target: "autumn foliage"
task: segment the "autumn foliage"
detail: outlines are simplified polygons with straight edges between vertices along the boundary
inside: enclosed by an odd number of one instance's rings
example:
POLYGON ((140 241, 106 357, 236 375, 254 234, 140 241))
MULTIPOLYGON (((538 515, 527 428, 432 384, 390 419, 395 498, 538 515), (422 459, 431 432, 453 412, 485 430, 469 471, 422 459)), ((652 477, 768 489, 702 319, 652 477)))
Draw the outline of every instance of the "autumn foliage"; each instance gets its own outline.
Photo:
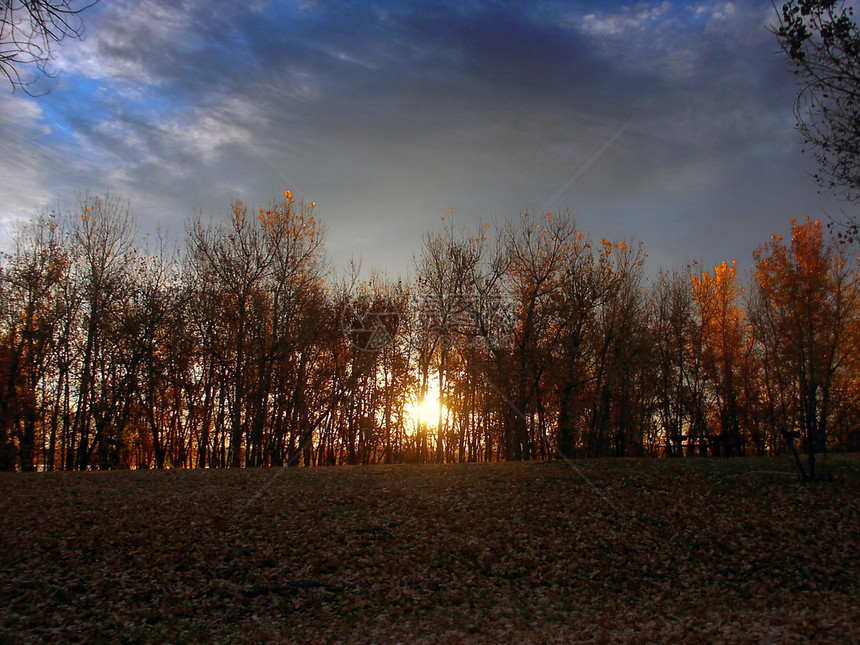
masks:
POLYGON ((255 208, 236 201, 223 221, 191 217, 181 248, 160 237, 139 239, 129 205, 111 197, 85 196, 76 212, 44 214, 19 228, 0 267, 0 464, 5 469, 205 468, 412 462, 462 462, 616 456, 794 455, 808 478, 821 476, 825 451, 857 449, 860 393, 855 362, 860 328, 856 262, 843 247, 829 242, 816 221, 792 222, 790 242, 777 237, 756 252, 754 279, 747 288, 735 262, 647 276, 642 246, 621 240, 593 240, 569 214, 522 215, 499 227, 457 225, 451 212, 438 232, 428 233, 415 260, 415 280, 407 281, 353 271, 338 275, 326 259, 324 227, 313 203, 298 202, 288 190, 277 203, 255 208))
POLYGON ((770 243, 756 252, 756 277, 764 304, 758 319, 759 338, 766 354, 766 361, 775 366, 776 385, 792 423, 782 430, 788 439, 799 433, 808 461, 807 477, 816 478, 816 455, 826 451, 828 436, 837 417, 834 413, 853 389, 859 349, 860 296, 856 263, 851 261, 840 246, 824 241, 820 222, 807 219, 803 222, 792 221, 790 241, 787 245, 781 237, 775 236, 770 243))

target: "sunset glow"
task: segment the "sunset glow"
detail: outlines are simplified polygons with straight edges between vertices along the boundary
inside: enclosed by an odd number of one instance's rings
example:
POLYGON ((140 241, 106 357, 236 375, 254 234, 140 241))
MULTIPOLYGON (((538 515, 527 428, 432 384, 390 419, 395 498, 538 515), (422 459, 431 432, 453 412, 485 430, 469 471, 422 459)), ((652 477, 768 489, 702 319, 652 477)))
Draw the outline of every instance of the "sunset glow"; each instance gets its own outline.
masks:
POLYGON ((409 403, 405 408, 409 418, 415 426, 422 425, 426 427, 435 427, 439 424, 440 414, 444 416, 446 412, 446 408, 442 402, 437 389, 430 388, 425 396, 417 398, 409 403))

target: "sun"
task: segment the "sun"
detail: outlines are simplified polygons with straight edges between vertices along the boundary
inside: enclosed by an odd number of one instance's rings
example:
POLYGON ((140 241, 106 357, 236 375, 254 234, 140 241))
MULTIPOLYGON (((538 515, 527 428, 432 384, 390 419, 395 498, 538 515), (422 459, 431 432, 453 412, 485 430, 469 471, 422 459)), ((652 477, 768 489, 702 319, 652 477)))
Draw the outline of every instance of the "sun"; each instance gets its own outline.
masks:
POLYGON ((407 405, 406 410, 411 420, 417 425, 435 427, 439 424, 440 415, 444 416, 446 409, 437 390, 430 389, 424 398, 418 398, 407 405))

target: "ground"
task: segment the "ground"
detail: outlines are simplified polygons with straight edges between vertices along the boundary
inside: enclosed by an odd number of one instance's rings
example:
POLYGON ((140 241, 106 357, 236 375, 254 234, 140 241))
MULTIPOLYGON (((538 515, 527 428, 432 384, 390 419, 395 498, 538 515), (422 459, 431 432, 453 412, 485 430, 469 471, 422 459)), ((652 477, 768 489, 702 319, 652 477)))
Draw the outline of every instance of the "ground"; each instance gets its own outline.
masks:
POLYGON ((860 456, 833 456, 830 463, 836 481, 807 484, 798 481, 787 458, 712 460, 607 460, 543 463, 382 466, 321 469, 3 474, 0 478, 0 643, 57 642, 544 643, 607 642, 860 642, 860 456))

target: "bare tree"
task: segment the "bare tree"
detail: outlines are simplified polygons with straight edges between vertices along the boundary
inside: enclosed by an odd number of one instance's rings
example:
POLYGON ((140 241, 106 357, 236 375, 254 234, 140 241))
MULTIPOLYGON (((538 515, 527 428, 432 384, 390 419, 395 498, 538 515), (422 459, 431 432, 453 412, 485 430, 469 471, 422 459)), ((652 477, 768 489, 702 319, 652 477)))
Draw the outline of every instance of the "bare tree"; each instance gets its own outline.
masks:
POLYGON ((83 35, 83 22, 80 14, 99 0, 81 2, 74 0, 1 0, 0 5, 0 71, 8 80, 13 90, 19 88, 27 91, 35 79, 22 76, 23 68, 35 67, 38 73, 48 76, 54 75, 48 67, 53 57, 52 47, 67 38, 80 39, 83 35))
MULTIPOLYGON (((0 298, 4 303, 0 332, 5 358, 0 379, 0 445, 13 440, 17 447, 17 460, 22 470, 35 470, 37 458, 42 458, 37 448, 37 427, 44 429, 43 420, 46 411, 38 392, 52 372, 51 362, 52 346, 63 307, 59 294, 68 259, 61 222, 55 213, 41 215, 17 231, 14 252, 5 271, 0 274, 0 298)), ((0 469, 13 467, 12 461, 0 459, 0 469)))
POLYGON ((697 338, 701 332, 694 322, 694 305, 689 275, 677 271, 660 272, 653 288, 653 299, 652 324, 654 331, 658 386, 658 412, 663 431, 665 454, 669 456, 683 456, 684 429, 689 427, 691 416, 689 386, 689 355, 693 349, 701 345, 697 338))
POLYGON ((135 253, 135 225, 129 204, 111 196, 83 196, 80 202, 80 210, 72 235, 83 307, 78 334, 80 360, 74 427, 75 447, 67 455, 67 459, 75 459, 69 468, 87 469, 95 453, 103 450, 108 433, 116 431, 122 425, 116 417, 116 406, 125 406, 131 397, 132 383, 122 374, 127 366, 120 366, 115 362, 125 360, 126 340, 123 336, 127 301, 129 294, 129 266, 135 253))
MULTIPOLYGON (((465 226, 458 229, 450 218, 443 233, 425 235, 420 259, 416 259, 417 279, 417 293, 421 302, 424 331, 428 333, 420 365, 422 398, 427 395, 430 364, 435 354, 437 360, 438 392, 443 399, 447 398, 450 378, 448 374, 454 346, 459 344, 474 326, 471 322, 476 320, 476 306, 479 298, 476 288, 476 273, 482 260, 484 246, 478 237, 469 235, 465 226)), ((443 409, 440 405, 437 426, 436 451, 435 460, 440 463, 451 446, 446 446, 446 431, 443 409)))
POLYGON ((259 324, 259 295, 273 261, 273 256, 265 241, 265 233, 254 218, 249 218, 247 208, 240 200, 233 205, 229 224, 204 227, 198 217, 190 224, 188 233, 191 267, 201 297, 213 306, 201 311, 203 318, 200 323, 207 350, 218 356, 221 366, 231 377, 229 460, 232 467, 240 467, 243 442, 250 419, 245 407, 251 361, 249 355, 250 335, 259 324))
POLYGON ((508 457, 517 460, 533 458, 546 447, 543 437, 536 436, 535 425, 541 423, 539 410, 546 373, 552 366, 566 331, 565 325, 558 324, 558 295, 560 286, 582 249, 573 216, 567 212, 554 217, 550 214, 539 218, 524 213, 516 225, 509 225, 504 232, 505 247, 509 262, 505 276, 507 290, 515 307, 517 321, 512 334, 509 352, 495 352, 499 379, 499 388, 506 399, 506 449, 508 457))
POLYGON ((600 286, 595 311, 595 332, 591 348, 591 399, 588 406, 587 436, 585 443, 586 454, 590 456, 631 456, 640 448, 643 423, 654 414, 642 412, 645 390, 639 382, 648 360, 651 346, 647 328, 647 311, 642 295, 643 267, 646 256, 640 247, 601 239, 601 248, 595 249, 597 282, 600 286))
MULTIPOLYGON (((851 200, 860 199, 860 99, 860 32, 855 21, 853 7, 841 0, 792 0, 783 4, 781 12, 777 12, 778 24, 773 30, 782 49, 793 65, 792 72, 803 81, 794 105, 798 128, 819 165, 819 172, 815 177, 820 185, 851 200)), ((851 228, 856 236, 856 225, 851 228)))

